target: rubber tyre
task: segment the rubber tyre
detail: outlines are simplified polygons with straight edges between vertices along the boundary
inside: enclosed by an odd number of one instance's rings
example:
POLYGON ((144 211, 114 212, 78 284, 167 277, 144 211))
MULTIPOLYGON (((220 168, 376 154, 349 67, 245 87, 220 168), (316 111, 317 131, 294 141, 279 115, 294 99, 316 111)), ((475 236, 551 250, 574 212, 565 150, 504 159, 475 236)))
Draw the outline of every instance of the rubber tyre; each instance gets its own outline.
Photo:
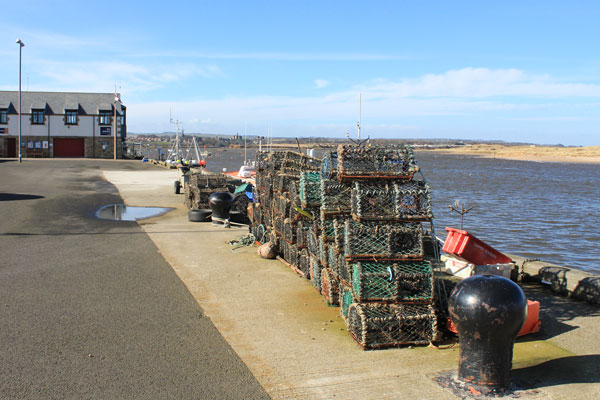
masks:
POLYGON ((181 186, 179 181, 177 180, 175 181, 174 182, 174 193, 176 194, 180 194, 180 192, 181 186))
POLYGON ((230 217, 230 221, 235 223, 242 224, 248 224, 249 220, 246 215, 239 211, 230 211, 229 215, 230 217))
POLYGON ((188 213, 188 220, 191 222, 207 222, 211 220, 212 211, 209 209, 199 209, 197 210, 189 210, 188 213))

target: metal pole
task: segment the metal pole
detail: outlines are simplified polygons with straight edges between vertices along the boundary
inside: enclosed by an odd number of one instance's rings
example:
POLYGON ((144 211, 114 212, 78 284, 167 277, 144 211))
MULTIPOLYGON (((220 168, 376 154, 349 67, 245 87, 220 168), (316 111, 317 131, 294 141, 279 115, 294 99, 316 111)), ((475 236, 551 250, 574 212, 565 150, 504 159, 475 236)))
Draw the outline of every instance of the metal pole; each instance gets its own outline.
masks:
POLYGON ((22 163, 22 157, 21 146, 22 134, 21 111, 21 84, 22 50, 23 46, 24 48, 24 43, 19 39, 15 40, 19 45, 19 101, 18 113, 19 115, 18 127, 19 135, 18 141, 19 157, 19 163, 22 163))
POLYGON ((117 126, 116 109, 117 105, 116 96, 115 94, 114 105, 114 112, 113 110, 114 118, 113 124, 114 126, 114 154, 113 159, 116 160, 117 160, 117 126))

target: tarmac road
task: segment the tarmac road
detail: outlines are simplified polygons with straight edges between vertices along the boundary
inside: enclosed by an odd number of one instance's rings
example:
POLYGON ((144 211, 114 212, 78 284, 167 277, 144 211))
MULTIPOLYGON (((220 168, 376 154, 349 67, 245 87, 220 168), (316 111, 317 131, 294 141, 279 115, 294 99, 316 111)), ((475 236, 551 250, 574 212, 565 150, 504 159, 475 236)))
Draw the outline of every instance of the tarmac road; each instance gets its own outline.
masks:
POLYGON ((0 160, 0 399, 259 399, 269 397, 210 321, 151 241, 137 223, 95 219, 94 212, 103 205, 122 202, 116 188, 101 177, 101 170, 119 169, 156 168, 137 162, 102 160, 25 159, 21 166, 15 160, 0 160))

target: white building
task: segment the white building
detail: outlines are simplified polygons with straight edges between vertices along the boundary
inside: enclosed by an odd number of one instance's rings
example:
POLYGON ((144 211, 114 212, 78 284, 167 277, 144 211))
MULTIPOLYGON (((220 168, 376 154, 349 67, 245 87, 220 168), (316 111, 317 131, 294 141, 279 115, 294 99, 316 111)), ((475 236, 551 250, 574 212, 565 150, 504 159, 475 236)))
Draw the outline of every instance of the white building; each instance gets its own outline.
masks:
MULTIPOLYGON (((120 95, 112 93, 72 93, 50 92, 28 92, 22 92, 21 107, 21 153, 23 157, 69 157, 114 158, 115 130, 117 138, 116 145, 118 159, 125 153, 126 123, 126 108, 120 101, 120 95)), ((0 157, 19 157, 18 143, 19 127, 18 123, 19 99, 17 91, 0 91, 0 157)))

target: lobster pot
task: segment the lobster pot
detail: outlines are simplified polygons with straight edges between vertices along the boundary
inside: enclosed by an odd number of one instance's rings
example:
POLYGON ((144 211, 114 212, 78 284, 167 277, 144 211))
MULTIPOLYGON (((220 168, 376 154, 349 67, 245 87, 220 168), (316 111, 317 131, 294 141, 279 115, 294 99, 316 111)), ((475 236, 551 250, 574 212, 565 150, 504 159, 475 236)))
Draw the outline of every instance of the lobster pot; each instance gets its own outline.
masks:
POLYGON ((269 209, 263 208, 261 214, 263 225, 264 225, 266 229, 270 230, 273 226, 273 220, 271 211, 269 209))
POLYGON ((339 253, 337 257, 338 257, 337 261, 338 271, 338 276, 341 283, 345 284, 349 287, 351 287, 352 277, 352 271, 353 263, 347 262, 345 258, 343 253, 339 253))
POLYGON ((369 220, 428 220, 433 218, 429 185, 423 181, 409 181, 399 182, 385 181, 381 182, 365 181, 355 181, 352 191, 352 200, 351 205, 353 218, 358 221, 369 220))
POLYGON ((437 329, 436 317, 432 305, 402 304, 367 303, 354 303, 349 306, 347 321, 349 333, 364 349, 373 349, 415 344, 427 344, 434 339, 437 329))
POLYGON ((258 172, 255 177, 256 185, 259 188, 260 192, 264 192, 269 191, 272 189, 272 184, 273 182, 272 175, 262 172, 258 172))
POLYGON ((264 231, 264 226, 260 225, 251 225, 249 229, 250 229, 250 233, 255 237, 255 240, 262 244, 264 239, 263 238, 265 230, 264 231))
POLYGON ((345 220, 345 246, 344 250, 347 260, 398 260, 423 258, 422 235, 420 223, 388 222, 384 224, 372 221, 362 222, 358 222, 351 220, 345 220))
POLYGON ((273 177, 273 190, 280 193, 284 192, 288 192, 292 182, 297 181, 298 177, 288 174, 279 174, 273 177))
POLYGON ((360 302, 373 301, 402 302, 431 302, 433 297, 433 272, 431 264, 427 261, 381 262, 364 261, 353 263, 352 272, 352 289, 354 297, 360 302))
POLYGON ((278 173, 281 168, 287 152, 279 151, 275 151, 277 152, 270 152, 268 157, 267 162, 266 170, 272 173, 278 173))
MULTIPOLYGON (((338 220, 344 220, 346 216, 344 215, 329 215, 321 211, 320 214, 320 226, 321 234, 327 242, 332 242, 336 240, 335 221, 338 220)), ((343 227, 340 229, 344 229, 343 227)))
POLYGON ((300 220, 296 226, 296 244, 298 248, 308 247, 308 237, 309 231, 311 231, 313 226, 311 222, 304 220, 300 220))
POLYGON ((320 182, 320 200, 322 213, 328 214, 349 213, 351 210, 351 205, 352 185, 345 182, 341 183, 336 179, 322 179, 320 182))
POLYGON ((342 253, 344 252, 345 232, 345 222, 347 218, 343 217, 339 217, 334 219, 333 225, 334 229, 334 240, 332 244, 338 252, 342 253))
POLYGON ((320 172, 301 172, 300 177, 299 184, 299 188, 300 200, 303 207, 320 206, 321 202, 320 187, 320 172))
POLYGON ((271 153, 264 151, 257 151, 255 155, 255 166, 257 171, 260 172, 266 171, 269 161, 269 154, 271 153))
POLYGON ((329 306, 335 306, 339 305, 339 283, 332 274, 328 268, 323 268, 321 271, 321 292, 323 296, 327 302, 329 306))
POLYGON ((260 204, 256 203, 252 203, 248 206, 252 211, 252 216, 251 220, 254 225, 260 225, 262 221, 262 212, 260 204))
POLYGON ((283 256, 284 260, 288 262, 290 264, 295 267, 298 267, 298 251, 296 247, 282 240, 281 245, 283 248, 283 256))
POLYGON ((227 186, 227 177, 222 174, 210 174, 198 173, 194 173, 190 175, 189 182, 190 187, 196 187, 200 189, 214 189, 221 189, 227 186))
POLYGON ((325 242, 322 236, 320 236, 318 241, 319 245, 319 258, 322 264, 326 267, 328 267, 328 246, 327 242, 325 242))
POLYGON ((339 264, 338 251, 337 253, 335 246, 331 245, 330 243, 327 247, 327 255, 328 265, 331 270, 336 278, 339 278, 339 271, 340 267, 339 264))
POLYGON ((324 154, 321 163, 320 172, 322 180, 330 179, 336 176, 337 172, 337 159, 338 157, 336 152, 328 152, 324 154))
POLYGON ((355 178, 376 178, 412 179, 413 174, 419 170, 415 162, 413 151, 411 147, 402 145, 396 146, 378 146, 368 147, 349 145, 338 145, 338 152, 337 173, 340 180, 355 178))
POLYGON ((347 285, 342 282, 340 282, 339 296, 340 310, 341 315, 343 320, 347 323, 347 319, 349 308, 351 304, 356 302, 353 296, 352 292, 351 287, 347 285))
POLYGON ((296 228, 295 226, 289 218, 284 219, 283 232, 283 237, 288 243, 296 245, 296 228))
MULTIPOLYGON (((302 249, 298 252, 298 268, 306 278, 310 279, 310 257, 306 248, 302 249)), ((295 246, 289 246, 293 248, 295 246)))
POLYGON ((283 237, 284 230, 285 226, 284 218, 278 215, 275 215, 273 219, 273 227, 274 229, 278 234, 279 235, 283 237))
POLYGON ((322 266, 318 258, 311 255, 309 255, 310 259, 310 278, 312 285, 321 293, 321 274, 322 266))
POLYGON ((291 183, 290 181, 289 194, 289 198, 292 206, 301 206, 300 193, 300 181, 292 181, 291 183))
POLYGON ((284 218, 288 216, 289 212, 290 205, 291 205, 286 193, 282 194, 282 195, 274 197, 273 206, 273 211, 275 212, 279 215, 284 217, 284 218))
POLYGON ((307 240, 308 238, 307 246, 309 253, 319 259, 320 249, 318 237, 315 231, 316 230, 310 230, 308 233, 307 240))

